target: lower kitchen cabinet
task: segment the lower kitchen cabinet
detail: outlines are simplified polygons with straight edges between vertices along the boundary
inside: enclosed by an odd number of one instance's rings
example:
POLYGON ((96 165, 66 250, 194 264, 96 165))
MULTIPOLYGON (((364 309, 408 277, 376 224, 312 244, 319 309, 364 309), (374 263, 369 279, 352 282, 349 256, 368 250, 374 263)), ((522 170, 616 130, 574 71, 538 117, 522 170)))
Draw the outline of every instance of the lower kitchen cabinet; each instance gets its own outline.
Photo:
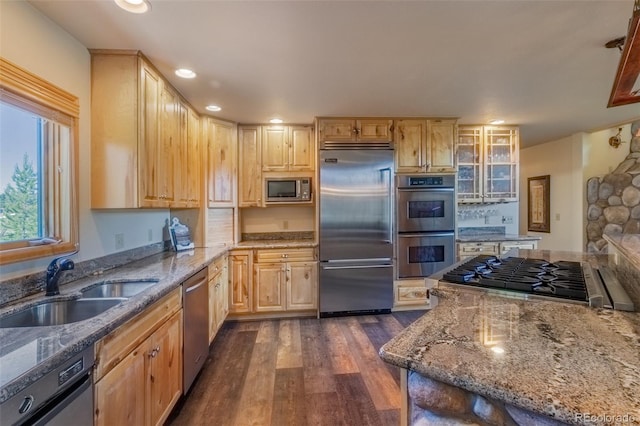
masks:
POLYGON ((429 307, 429 291, 425 279, 410 279, 406 280, 398 280, 394 281, 394 311, 400 310, 417 309, 425 309, 429 307))
POLYGON ((258 249, 250 251, 252 260, 247 260, 245 251, 237 254, 237 258, 233 260, 234 250, 229 262, 231 269, 230 281, 231 287, 231 305, 229 311, 234 314, 266 314, 316 310, 318 304, 317 300, 318 270, 316 254, 314 248, 289 248, 285 249, 258 249), (247 277, 249 266, 253 271, 252 278, 247 277), (242 283, 249 283, 253 284, 248 288, 242 283))
POLYGON ((537 249, 537 240, 506 240, 504 241, 478 242, 472 242, 458 243, 458 256, 459 260, 462 260, 479 255, 500 255, 504 254, 510 250, 515 248, 522 249, 537 249))
POLYGON ((317 265, 314 248, 292 248, 290 249, 267 249, 255 251, 254 278, 255 312, 273 312, 317 309, 317 265))
POLYGON ((248 313, 252 312, 253 302, 252 275, 250 272, 252 269, 252 250, 232 250, 229 256, 229 281, 231 286, 229 306, 229 313, 248 313))
POLYGON ((127 323, 96 343, 95 406, 94 425, 130 424, 135 425, 156 425, 163 424, 180 397, 182 390, 182 327, 181 288, 178 288, 127 323))
POLYGON ((224 255, 214 261, 209 267, 209 343, 213 340, 217 332, 228 315, 229 307, 228 284, 228 267, 227 263, 228 259, 226 255, 224 255))

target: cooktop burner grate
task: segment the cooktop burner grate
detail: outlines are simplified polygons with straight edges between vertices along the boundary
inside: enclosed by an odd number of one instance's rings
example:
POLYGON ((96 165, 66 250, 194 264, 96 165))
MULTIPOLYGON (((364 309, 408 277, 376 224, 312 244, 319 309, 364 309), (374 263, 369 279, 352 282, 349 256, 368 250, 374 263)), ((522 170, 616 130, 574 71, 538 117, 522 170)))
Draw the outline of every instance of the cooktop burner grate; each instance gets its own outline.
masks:
POLYGON ((487 256, 481 255, 474 258, 454 269, 444 274, 443 280, 451 283, 510 290, 532 294, 582 301, 588 301, 587 290, 581 262, 562 261, 553 263, 538 259, 511 257, 500 259, 494 256, 487 256))

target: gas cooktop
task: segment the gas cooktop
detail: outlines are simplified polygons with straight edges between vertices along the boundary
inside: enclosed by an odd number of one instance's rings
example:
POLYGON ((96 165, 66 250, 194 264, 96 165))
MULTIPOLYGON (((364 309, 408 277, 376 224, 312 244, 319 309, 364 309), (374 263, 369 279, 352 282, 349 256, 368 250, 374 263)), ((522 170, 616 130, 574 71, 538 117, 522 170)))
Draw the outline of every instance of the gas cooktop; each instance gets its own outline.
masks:
POLYGON ((595 307, 603 307, 624 310, 634 310, 630 299, 614 276, 606 269, 595 270, 587 263, 568 261, 549 262, 545 260, 519 257, 503 257, 480 255, 462 263, 445 272, 440 281, 445 283, 472 286, 495 290, 503 290, 524 296, 538 296, 586 304, 595 307))

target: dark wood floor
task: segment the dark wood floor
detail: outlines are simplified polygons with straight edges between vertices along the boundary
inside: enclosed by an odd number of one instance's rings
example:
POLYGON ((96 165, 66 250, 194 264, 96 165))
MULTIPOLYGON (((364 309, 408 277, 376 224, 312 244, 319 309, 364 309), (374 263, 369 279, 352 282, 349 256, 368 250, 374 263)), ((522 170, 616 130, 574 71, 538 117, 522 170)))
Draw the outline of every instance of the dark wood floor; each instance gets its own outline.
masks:
POLYGON ((211 345, 209 357, 201 373, 187 396, 180 401, 168 421, 169 425, 264 426, 344 425, 349 426, 380 425, 398 425, 400 413, 399 370, 383 362, 378 355, 379 348, 413 321, 423 315, 425 311, 408 311, 386 315, 345 317, 322 319, 289 319, 248 322, 226 322, 211 345))

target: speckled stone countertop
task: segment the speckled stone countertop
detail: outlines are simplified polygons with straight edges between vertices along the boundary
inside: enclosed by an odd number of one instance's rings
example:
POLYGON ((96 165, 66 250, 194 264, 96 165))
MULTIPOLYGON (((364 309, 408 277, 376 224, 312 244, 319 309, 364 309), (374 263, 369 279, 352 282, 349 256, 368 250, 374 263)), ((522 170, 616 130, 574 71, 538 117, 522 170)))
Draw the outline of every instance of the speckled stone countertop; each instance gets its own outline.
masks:
POLYGON ((235 245, 234 247, 240 249, 247 248, 245 249, 276 248, 298 248, 315 247, 319 244, 312 239, 304 239, 302 240, 255 240, 243 241, 235 245))
MULTIPOLYGON (((572 424, 581 424, 579 415, 604 416, 627 415, 632 424, 640 424, 640 313, 595 309, 583 305, 553 301, 525 300, 495 295, 480 289, 456 287, 441 284, 430 292, 436 306, 380 349, 380 356, 387 362, 442 382, 572 424)), ((552 260, 578 260, 581 256, 564 252, 555 257, 553 252, 523 249, 521 254, 552 260)), ((603 255, 595 260, 606 264, 608 257, 603 255)), ((594 256, 584 255, 584 259, 594 263, 594 256)))
POLYGON ((514 241, 536 241, 541 240, 541 237, 537 236, 522 235, 510 234, 477 234, 473 235, 457 235, 456 242, 466 243, 467 242, 491 242, 514 241))
POLYGON ((178 253, 172 252, 163 252, 117 268, 104 273, 75 281, 61 287, 59 296, 45 297, 43 293, 23 299, 0 310, 0 315, 18 310, 23 307, 37 304, 44 301, 76 298, 80 296, 80 290, 102 281, 130 279, 159 279, 158 283, 118 305, 91 319, 60 326, 0 329, 0 402, 3 402, 29 385, 70 357, 88 347, 117 327, 143 310, 176 288, 186 279, 227 251, 228 247, 196 249, 178 253))

